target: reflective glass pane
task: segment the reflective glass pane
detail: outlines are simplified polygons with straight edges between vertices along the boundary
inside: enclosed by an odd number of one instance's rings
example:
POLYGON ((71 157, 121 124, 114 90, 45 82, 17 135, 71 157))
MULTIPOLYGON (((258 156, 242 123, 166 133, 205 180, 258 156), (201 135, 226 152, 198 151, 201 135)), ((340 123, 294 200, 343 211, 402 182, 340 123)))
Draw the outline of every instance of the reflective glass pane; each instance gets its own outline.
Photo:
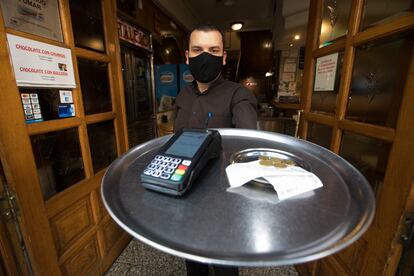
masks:
POLYGON ((352 0, 344 0, 340 1, 336 0, 324 0, 324 6, 323 17, 321 26, 320 37, 319 43, 321 47, 328 45, 338 38, 347 34, 348 22, 350 13, 351 5, 352 0))
POLYGON ((331 140, 332 134, 332 129, 331 127, 316 123, 310 122, 308 124, 308 129, 307 140, 314 143, 319 145, 328 149, 330 149, 331 140))
POLYGON ((81 88, 83 99, 83 103, 86 115, 97 113, 112 111, 111 97, 109 85, 107 64, 106 63, 78 58, 78 63, 79 73, 81 88))
POLYGON ((117 152, 115 136, 114 125, 112 120, 98 123, 90 124, 87 127, 90 148, 92 159, 93 169, 95 173, 104 168, 108 166, 117 156, 117 152))
POLYGON ((401 16, 403 16, 414 10, 414 1, 412 0, 365 0, 365 4, 362 25, 362 30, 372 26, 383 23, 401 16))
POLYGON ((390 41, 383 41, 357 47, 356 52, 350 94, 346 118, 369 123, 394 127, 397 119, 402 95, 408 71, 410 58, 412 54, 414 42, 414 32, 390 41))
POLYGON ((69 3, 70 7, 71 19, 75 44, 78 47, 80 47, 99 51, 104 53, 105 49, 104 34, 102 13, 101 0, 90 0, 86 1, 82 0, 70 0, 69 3))
MULTIPOLYGON (((333 80, 321 80, 318 82, 328 82, 332 81, 332 85, 325 85, 331 88, 322 89, 318 89, 322 91, 315 91, 315 83, 317 72, 317 68, 318 58, 315 67, 315 76, 313 88, 314 90, 312 94, 311 107, 312 111, 321 113, 334 114, 335 112, 337 96, 339 91, 339 86, 341 78, 343 62, 343 52, 339 52, 338 54, 336 67, 332 68, 332 70, 336 70, 335 76, 333 80)), ((324 75, 324 72, 320 73, 324 75)))
POLYGON ((84 167, 80 149, 77 127, 65 130, 36 135, 31 136, 31 141, 42 192, 45 200, 57 193, 62 191, 85 178, 84 167))
POLYGON ((375 192, 382 185, 385 174, 389 153, 391 148, 391 144, 377 139, 364 136, 344 131, 342 138, 341 146, 339 154, 342 156, 359 170, 368 180, 375 192))

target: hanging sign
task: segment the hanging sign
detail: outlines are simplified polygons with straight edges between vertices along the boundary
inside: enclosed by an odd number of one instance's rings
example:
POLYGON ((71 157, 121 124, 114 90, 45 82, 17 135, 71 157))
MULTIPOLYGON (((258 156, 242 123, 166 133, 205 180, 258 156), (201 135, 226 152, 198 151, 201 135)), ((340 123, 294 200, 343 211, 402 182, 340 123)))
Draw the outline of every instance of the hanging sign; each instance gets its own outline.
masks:
POLYGON ((318 58, 316 62, 316 67, 314 87, 314 91, 334 91, 335 80, 337 68, 338 52, 333 54, 329 55, 318 58))
POLYGON ((65 87, 74 88, 76 87, 73 70, 72 58, 70 49, 64 48, 9 34, 7 34, 7 38, 12 62, 14 70, 17 86, 38 87, 65 87))
POLYGON ((150 51, 152 50, 151 48, 150 37, 148 34, 125 22, 119 19, 118 20, 118 32, 119 38, 130 43, 150 51))
POLYGON ((2 8, 5 25, 10 28, 40 36, 59 41, 63 41, 60 19, 59 15, 58 0, 18 0, 20 1, 12 0, 0 0, 1 8, 2 8))

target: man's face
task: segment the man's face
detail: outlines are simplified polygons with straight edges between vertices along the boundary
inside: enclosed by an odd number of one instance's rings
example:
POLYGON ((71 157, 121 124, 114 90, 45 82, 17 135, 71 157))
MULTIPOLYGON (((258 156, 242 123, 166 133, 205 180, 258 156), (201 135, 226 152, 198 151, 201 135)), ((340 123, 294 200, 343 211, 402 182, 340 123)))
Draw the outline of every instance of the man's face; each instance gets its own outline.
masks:
POLYGON ((216 31, 201 31, 195 30, 197 31, 193 31, 190 37, 189 48, 186 52, 186 63, 189 64, 189 58, 195 57, 199 55, 204 52, 206 52, 212 55, 219 56, 223 56, 223 65, 227 64, 226 63, 226 53, 223 48, 223 43, 222 38, 220 32, 216 31))

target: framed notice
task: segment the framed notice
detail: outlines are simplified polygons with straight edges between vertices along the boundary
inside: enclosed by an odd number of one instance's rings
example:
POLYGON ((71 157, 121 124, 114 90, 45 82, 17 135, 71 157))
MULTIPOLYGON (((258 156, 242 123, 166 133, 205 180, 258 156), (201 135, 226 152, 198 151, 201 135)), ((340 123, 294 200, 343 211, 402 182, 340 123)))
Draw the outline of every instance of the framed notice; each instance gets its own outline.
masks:
POLYGON ((329 55, 318 58, 316 62, 315 76, 314 87, 314 91, 334 91, 335 79, 337 70, 338 52, 333 54, 329 55))
POLYGON ((70 49, 56 46, 17 36, 11 34, 7 34, 7 39, 16 80, 17 86, 38 87, 63 87, 74 88, 76 87, 73 70, 72 58, 70 49))
POLYGON ((0 2, 6 27, 32 34, 63 42, 63 39, 59 14, 58 0, 36 1, 0 0, 0 2))

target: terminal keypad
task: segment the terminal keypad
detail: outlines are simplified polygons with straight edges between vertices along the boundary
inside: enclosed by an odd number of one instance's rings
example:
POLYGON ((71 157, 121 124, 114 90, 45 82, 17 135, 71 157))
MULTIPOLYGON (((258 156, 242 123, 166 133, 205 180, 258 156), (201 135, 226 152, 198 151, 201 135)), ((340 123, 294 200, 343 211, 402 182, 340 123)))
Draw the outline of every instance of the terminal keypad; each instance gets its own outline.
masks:
POLYGON ((147 167, 144 171, 144 174, 150 176, 163 179, 169 179, 177 182, 182 180, 187 170, 192 161, 179 158, 177 158, 161 155, 156 155, 152 161, 147 167))

